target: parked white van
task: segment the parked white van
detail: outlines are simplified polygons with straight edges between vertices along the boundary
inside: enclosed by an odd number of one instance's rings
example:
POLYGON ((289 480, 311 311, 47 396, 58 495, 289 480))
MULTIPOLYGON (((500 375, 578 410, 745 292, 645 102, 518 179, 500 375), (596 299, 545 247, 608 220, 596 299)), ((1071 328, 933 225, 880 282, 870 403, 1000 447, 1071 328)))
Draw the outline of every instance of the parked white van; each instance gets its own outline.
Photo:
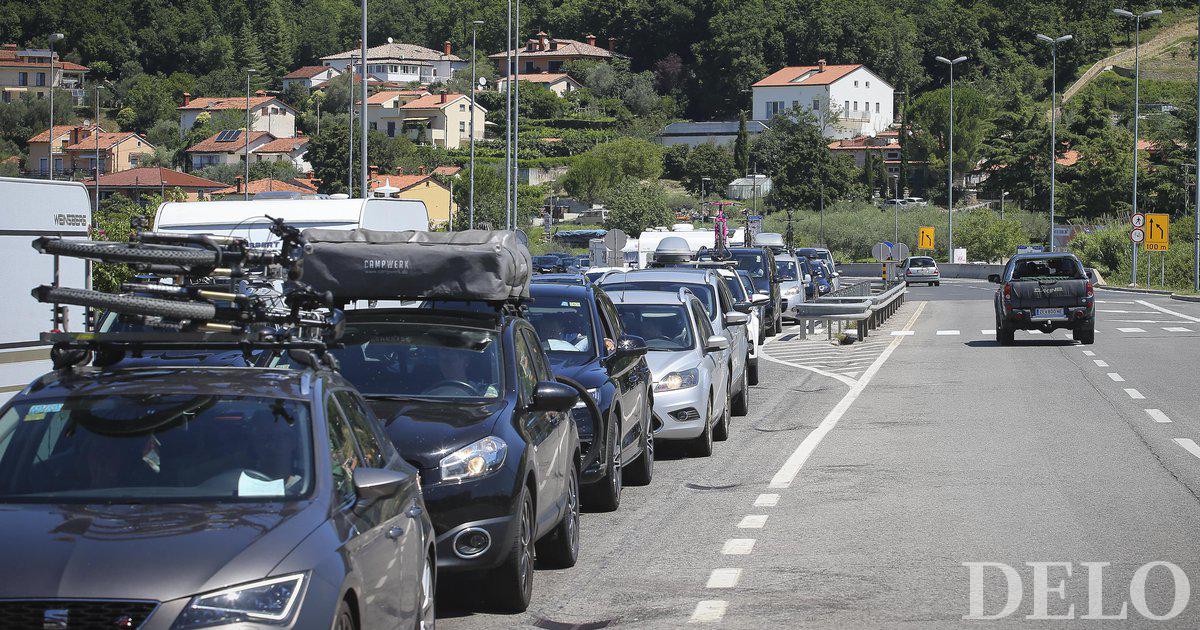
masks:
POLYGON ((161 204, 156 213, 154 229, 162 232, 195 234, 202 233, 241 237, 260 247, 274 245, 279 241, 269 230, 270 221, 266 217, 280 218, 301 230, 309 228, 352 229, 360 228, 386 231, 429 230, 428 210, 422 201, 384 198, 364 199, 275 199, 202 202, 169 202, 161 204))
MULTIPOLYGON (((3 292, 6 324, 0 328, 0 402, 5 401, 35 378, 51 370, 48 345, 40 341, 40 334, 54 328, 53 307, 34 300, 30 291, 39 284, 53 284, 56 276, 59 286, 90 289, 90 264, 84 260, 40 254, 30 244, 39 236, 55 236, 72 239, 87 239, 92 213, 88 191, 82 183, 18 178, 0 178, 0 257, 5 262, 0 267, 0 286, 3 292)), ((67 331, 85 331, 85 308, 65 305, 67 331)))

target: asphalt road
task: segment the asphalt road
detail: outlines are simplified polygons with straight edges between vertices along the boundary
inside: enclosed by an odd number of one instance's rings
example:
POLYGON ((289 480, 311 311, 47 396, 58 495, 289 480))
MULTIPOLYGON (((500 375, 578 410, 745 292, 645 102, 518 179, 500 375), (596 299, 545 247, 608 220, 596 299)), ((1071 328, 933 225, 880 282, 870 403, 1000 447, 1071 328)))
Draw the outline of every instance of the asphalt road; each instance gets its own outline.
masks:
POLYGON ((652 486, 627 489, 619 512, 583 515, 581 563, 571 570, 538 571, 533 604, 524 615, 506 616, 475 609, 470 592, 443 598, 439 622, 446 628, 542 627, 559 628, 718 626, 736 628, 1197 627, 1200 609, 1173 574, 1200 579, 1200 417, 1200 399, 1191 357, 1200 347, 1200 305, 1100 290, 1096 344, 1082 347, 1062 335, 1017 334, 1017 345, 1002 348, 994 340, 990 284, 947 280, 939 287, 913 287, 902 309, 866 340, 846 346, 833 346, 820 334, 802 340, 794 327, 767 345, 761 385, 753 389, 751 416, 735 419, 730 439, 705 460, 663 453, 652 486), (1070 612, 1074 620, 1049 619, 1070 612))

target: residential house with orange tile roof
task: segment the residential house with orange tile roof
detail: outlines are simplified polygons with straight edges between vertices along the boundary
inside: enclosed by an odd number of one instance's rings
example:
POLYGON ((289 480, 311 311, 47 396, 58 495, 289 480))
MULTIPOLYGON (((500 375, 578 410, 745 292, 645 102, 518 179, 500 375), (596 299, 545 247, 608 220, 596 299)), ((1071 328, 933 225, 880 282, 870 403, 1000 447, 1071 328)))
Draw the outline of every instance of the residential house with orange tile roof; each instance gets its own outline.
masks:
POLYGON ((111 173, 139 167, 155 153, 155 147, 142 137, 132 132, 106 132, 101 129, 97 135, 95 125, 55 125, 53 135, 49 129, 29 138, 26 170, 36 177, 47 177, 50 172, 50 150, 53 145, 55 175, 65 176, 75 175, 94 176, 97 143, 99 144, 101 173, 111 173))
MULTIPOLYGON (((114 194, 122 194, 135 201, 146 195, 158 195, 165 191, 177 189, 184 193, 186 200, 193 201, 208 200, 214 191, 225 188, 226 184, 194 175, 160 167, 141 167, 100 176, 100 193, 101 201, 114 194)), ((82 182, 91 189, 96 183, 93 178, 82 182)))
POLYGON ((380 175, 373 170, 369 180, 372 197, 385 197, 401 199, 419 200, 425 203, 428 213, 431 226, 447 226, 452 218, 458 211, 458 205, 454 199, 452 189, 422 170, 416 174, 380 175))
MULTIPOLYGON (((247 136, 245 130, 223 130, 186 149, 193 171, 209 166, 224 164, 243 164, 246 152, 247 136)), ((277 139, 273 135, 265 131, 254 131, 249 134, 249 150, 252 155, 259 148, 277 139)))
POLYGON ((894 120, 894 88, 862 64, 831 65, 820 59, 816 65, 785 67, 754 83, 752 87, 753 119, 769 122, 771 118, 795 108, 810 113, 819 120, 825 120, 831 113, 837 115, 834 123, 822 124, 824 135, 829 138, 846 139, 864 135, 872 136, 889 129, 894 120))
MULTIPOLYGON (((399 84, 418 82, 422 84, 443 83, 453 77, 456 72, 468 66, 468 62, 453 53, 451 43, 447 40, 440 51, 413 44, 389 43, 367 48, 367 75, 383 82, 399 84)), ((353 62, 356 69, 361 63, 361 50, 356 49, 321 57, 321 64, 345 73, 353 62)))
POLYGON ((471 120, 474 116, 474 134, 477 141, 484 138, 486 110, 476 102, 472 113, 470 98, 463 94, 425 94, 417 96, 402 92, 382 92, 368 98, 368 120, 371 129, 380 131, 391 137, 406 136, 416 141, 452 149, 468 144, 471 136, 471 120))
MULTIPOLYGON (((266 192, 290 192, 308 195, 316 193, 316 189, 304 184, 304 180, 290 180, 286 181, 269 178, 265 178, 252 181, 248 187, 250 196, 266 192)), ((235 196, 247 194, 239 177, 237 183, 233 186, 229 186, 213 191, 212 196, 216 198, 227 196, 235 196)))
POLYGON ((253 162, 288 161, 301 173, 307 173, 313 170, 306 158, 310 139, 306 136, 300 135, 292 138, 279 138, 266 143, 252 150, 253 162))
MULTIPOLYGON (((296 111, 278 98, 261 93, 248 99, 251 110, 251 130, 268 132, 277 138, 288 138, 296 136, 296 111)), ((184 92, 184 104, 179 106, 181 134, 186 134, 196 123, 197 119, 202 113, 229 110, 246 112, 247 100, 244 96, 232 97, 202 97, 192 98, 190 94, 184 92)))
POLYGON ((304 66, 290 72, 282 77, 282 87, 284 91, 288 90, 292 85, 299 84, 311 90, 317 85, 325 82, 341 74, 337 69, 321 65, 315 66, 304 66))
POLYGON ((0 44, 0 102, 8 103, 23 96, 38 99, 47 98, 51 84, 57 89, 68 90, 77 104, 81 104, 84 98, 83 79, 90 68, 61 59, 58 54, 45 49, 22 49, 15 43, 0 44), (51 78, 50 62, 52 53, 54 61, 54 72, 51 78))
POLYGON ((597 45, 596 35, 587 34, 584 41, 554 38, 543 31, 537 33, 535 37, 528 39, 523 47, 512 51, 495 53, 488 56, 496 63, 500 76, 507 76, 518 67, 506 68, 506 56, 510 53, 518 56, 520 75, 544 73, 561 73, 568 62, 581 60, 598 61, 608 61, 626 56, 615 52, 616 37, 609 37, 607 49, 597 45))
MULTIPOLYGON (((561 98, 584 87, 567 73, 560 73, 538 72, 540 73, 521 74, 519 80, 525 82, 541 85, 549 89, 561 98)), ((508 89, 509 77, 502 77, 497 82, 497 89, 502 92, 508 89)))
POLYGON ((860 136, 853 138, 836 140, 828 144, 829 150, 836 155, 847 155, 851 157, 858 168, 863 168, 866 164, 868 154, 876 154, 882 159, 889 175, 898 175, 900 171, 901 153, 899 138, 899 132, 895 130, 888 130, 873 136, 860 136))

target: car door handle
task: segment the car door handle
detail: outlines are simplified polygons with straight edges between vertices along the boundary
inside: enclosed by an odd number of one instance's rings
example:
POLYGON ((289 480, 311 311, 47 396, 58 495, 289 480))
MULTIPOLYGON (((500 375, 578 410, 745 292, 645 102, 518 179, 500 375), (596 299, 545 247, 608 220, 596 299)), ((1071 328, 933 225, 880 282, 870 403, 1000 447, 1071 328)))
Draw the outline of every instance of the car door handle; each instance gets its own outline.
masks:
POLYGON ((398 526, 394 526, 387 531, 386 536, 389 539, 395 540, 401 537, 404 533, 404 529, 398 526))
POLYGON ((413 504, 406 512, 406 516, 410 518, 416 519, 420 517, 423 513, 423 509, 418 505, 413 504))

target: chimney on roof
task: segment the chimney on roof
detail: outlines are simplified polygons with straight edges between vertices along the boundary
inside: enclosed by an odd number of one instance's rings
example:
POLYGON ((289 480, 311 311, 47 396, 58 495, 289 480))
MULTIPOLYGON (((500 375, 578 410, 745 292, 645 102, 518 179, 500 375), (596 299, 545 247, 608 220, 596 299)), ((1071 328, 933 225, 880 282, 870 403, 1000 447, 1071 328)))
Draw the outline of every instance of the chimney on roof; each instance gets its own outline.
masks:
POLYGON ((243 176, 239 175, 235 177, 235 192, 240 194, 243 193, 243 187, 244 181, 243 176))
POLYGON ((450 41, 446 40, 443 44, 443 51, 445 56, 450 56, 452 53, 452 45, 450 41))
POLYGON ((183 105, 186 106, 190 104, 192 97, 193 96, 189 93, 191 92, 184 92, 183 95, 183 105))
POLYGON ((255 91, 255 96, 260 97, 265 96, 266 94, 265 90, 260 89, 255 91))
POLYGON ((420 165, 417 170, 419 175, 425 175, 426 173, 426 168, 424 165, 420 165))
POLYGON ((608 50, 612 52, 616 52, 615 51, 616 38, 611 36, 608 39, 608 50))
POLYGON ((596 35, 588 33, 585 37, 586 43, 594 47, 596 43, 596 35))
POLYGON ((823 72, 826 68, 827 63, 825 59, 819 59, 817 64, 819 72, 823 72))
POLYGON ((539 43, 539 50, 544 51, 549 50, 549 42, 547 33, 543 31, 538 31, 537 36, 539 43))
POLYGON ((448 95, 447 97, 447 92, 443 90, 439 94, 440 98, 439 103, 443 104, 447 102, 448 95))

